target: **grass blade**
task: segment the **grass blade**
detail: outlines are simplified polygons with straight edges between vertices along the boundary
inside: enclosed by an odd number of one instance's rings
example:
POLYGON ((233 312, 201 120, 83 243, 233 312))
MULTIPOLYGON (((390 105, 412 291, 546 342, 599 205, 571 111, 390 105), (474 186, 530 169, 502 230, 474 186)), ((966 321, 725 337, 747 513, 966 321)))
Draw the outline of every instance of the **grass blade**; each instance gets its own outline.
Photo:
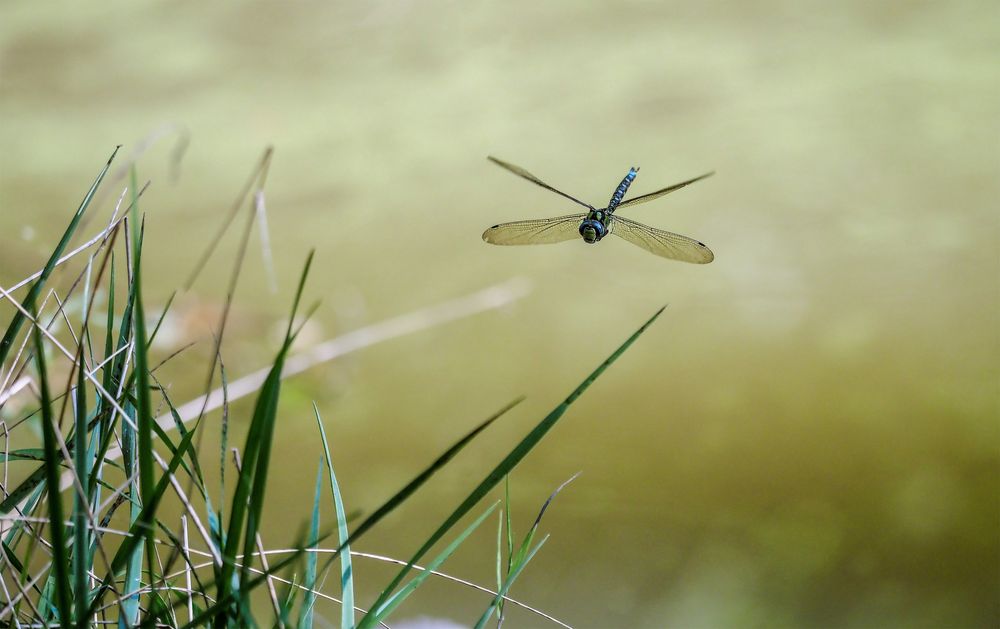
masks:
POLYGON ((425 567, 423 571, 411 580, 402 588, 387 600, 381 608, 371 612, 377 621, 383 621, 411 594, 436 570, 440 567, 443 562, 453 554, 472 532, 476 530, 485 519, 494 512, 499 502, 492 505, 468 527, 425 567))
MULTIPOLYGON (((117 146, 106 164, 93 183, 53 251, 40 276, 32 285, 21 305, 28 311, 33 311, 36 299, 41 292, 64 250, 70 241, 93 198, 101 182, 108 171, 112 162, 121 146, 117 146)), ((0 342, 0 366, 5 362, 16 336, 24 322, 24 315, 19 309, 15 314, 4 335, 0 342)))
POLYGON ((578 477, 583 472, 578 472, 572 476, 557 487, 549 496, 541 508, 533 524, 526 535, 517 552, 511 559, 511 565, 515 565, 523 561, 525 555, 530 547, 544 513, 555 498, 561 491, 578 477))
POLYGON ((239 584, 247 581, 256 534, 260 524, 274 428, 281 385, 281 373, 285 359, 294 339, 292 327, 313 257, 310 251, 293 302, 292 310, 284 341, 257 399, 245 443, 243 467, 239 474, 231 511, 229 526, 223 553, 224 562, 219 579, 219 600, 226 599, 233 592, 237 553, 241 545, 244 558, 240 571, 239 584))
MULTIPOLYGON (((313 624, 313 618, 315 599, 315 595, 318 555, 314 553, 308 553, 306 560, 306 569, 302 586, 307 588, 300 612, 298 628, 311 628, 313 624)), ((317 472, 314 496, 313 512, 310 525, 309 540, 310 547, 314 548, 319 535, 320 513, 320 499, 322 487, 322 479, 323 463, 321 459, 317 472)), ((342 625, 349 628, 351 625, 342 625)), ((349 556, 349 552, 344 554, 349 556)))
MULTIPOLYGON (((378 522, 398 507, 406 500, 421 486, 425 483, 471 441, 496 420, 522 401, 524 398, 518 398, 497 412, 464 436, 441 455, 424 470, 362 522, 346 541, 341 543, 337 550, 329 556, 323 569, 325 570, 331 561, 337 558, 350 543, 355 541, 369 530, 378 522)), ((359 629, 365 623, 363 618, 362 623, 358 625, 359 629)))
POLYGON ((323 445, 337 517, 339 541, 341 545, 341 582, 342 600, 341 627, 347 629, 355 626, 353 575, 350 551, 348 541, 350 537, 347 525, 347 515, 335 475, 325 430, 319 411, 314 402, 313 406, 323 445))
MULTIPOLYGON (((150 387, 148 349, 148 339, 142 293, 142 255, 144 221, 138 221, 138 205, 134 197, 132 206, 133 250, 133 287, 135 296, 132 323, 134 340, 135 378, 134 396, 136 401, 136 437, 139 478, 139 493, 143 507, 150 501, 157 488, 157 483, 153 475, 154 462, 152 438, 153 434, 153 411, 149 393, 150 387)), ((155 554, 155 528, 149 527, 144 529, 146 562, 150 585, 155 581, 153 577, 156 565, 155 554)), ((132 173, 133 183, 136 179, 134 167, 132 173)))
MULTIPOLYGON (((370 609, 379 609, 420 558, 452 527, 467 513, 512 470, 558 421, 566 411, 599 376, 625 352, 631 345, 663 312, 665 307, 660 309, 635 332, 604 361, 559 405, 542 420, 480 483, 428 539, 370 607, 370 609)), ((366 616, 359 625, 359 629, 370 627, 372 623, 366 616)))
POLYGON ((482 629, 496 610, 499 603, 507 593, 514 582, 526 566, 533 558, 537 552, 547 540, 549 536, 546 536, 524 557, 523 561, 515 565, 513 569, 496 595, 490 605, 480 618, 474 629, 482 629))
MULTIPOLYGON (((135 551, 139 549, 139 545, 145 541, 145 531, 154 529, 155 515, 161 500, 170 484, 170 478, 179 466, 184 453, 191 447, 192 440, 197 431, 197 426, 181 439, 176 452, 171 458, 153 493, 148 501, 143 504, 141 510, 123 540, 111 562, 111 566, 100 587, 99 592, 110 588, 114 581, 115 575, 122 570, 135 551)), ((88 612, 90 618, 96 612, 95 607, 101 596, 95 596, 88 612)))
MULTIPOLYGON (((87 607, 89 592, 87 579, 90 566, 88 560, 91 556, 89 552, 88 520, 89 496, 83 496, 78 492, 74 492, 73 531, 74 535, 73 556, 74 586, 74 598, 78 614, 76 620, 78 626, 86 626, 86 621, 83 612, 87 607)), ((87 408, 85 382, 83 371, 86 367, 81 364, 77 371, 76 396, 74 410, 75 421, 74 430, 74 467, 83 488, 89 487, 88 435, 86 409, 87 408)))
MULTIPOLYGON (((181 629, 189 629, 206 626, 210 619, 224 620, 223 611, 237 601, 237 596, 246 595, 262 584, 269 578, 298 560, 305 552, 305 546, 298 546, 295 551, 281 561, 275 564, 252 579, 241 585, 241 592, 237 593, 230 589, 224 596, 220 596, 213 604, 200 611, 188 624, 184 625, 181 629)), ((176 607, 186 603, 189 595, 185 594, 175 601, 171 606, 176 607)), ((323 541, 325 536, 320 538, 319 542, 323 541)), ((216 580, 215 585, 220 584, 216 580)))
POLYGON ((44 463, 46 488, 48 493, 49 523, 51 532, 53 573, 57 607, 59 614, 60 624, 65 625, 71 622, 72 617, 71 608, 72 589, 69 572, 69 565, 66 546, 63 511, 59 487, 60 463, 62 456, 58 443, 55 420, 52 412, 50 391, 41 333, 37 327, 32 327, 33 332, 41 401, 43 442, 46 454, 44 463))

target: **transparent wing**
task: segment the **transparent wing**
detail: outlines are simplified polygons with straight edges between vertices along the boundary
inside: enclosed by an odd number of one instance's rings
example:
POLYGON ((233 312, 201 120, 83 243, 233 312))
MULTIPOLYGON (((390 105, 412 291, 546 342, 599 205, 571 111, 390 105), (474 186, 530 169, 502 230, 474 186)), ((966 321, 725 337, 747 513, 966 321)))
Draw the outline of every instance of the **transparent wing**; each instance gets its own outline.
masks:
POLYGON ((551 244, 569 240, 580 237, 579 226, 587 214, 576 214, 545 219, 517 221, 492 226, 483 233, 482 237, 487 243, 503 245, 551 244))
POLYGON ((694 178, 651 193, 630 199, 622 202, 618 207, 622 208, 636 205, 650 201, 680 189, 714 174, 713 171, 694 178))
POLYGON ((492 156, 488 156, 488 159, 493 162, 509 171, 538 185, 589 209, 594 209, 592 206, 547 184, 526 170, 517 166, 498 159, 492 156))
POLYGON ((614 215, 610 227, 610 232, 656 255, 675 260, 700 264, 705 264, 713 261, 714 255, 708 247, 699 241, 677 234, 649 227, 632 220, 614 215))

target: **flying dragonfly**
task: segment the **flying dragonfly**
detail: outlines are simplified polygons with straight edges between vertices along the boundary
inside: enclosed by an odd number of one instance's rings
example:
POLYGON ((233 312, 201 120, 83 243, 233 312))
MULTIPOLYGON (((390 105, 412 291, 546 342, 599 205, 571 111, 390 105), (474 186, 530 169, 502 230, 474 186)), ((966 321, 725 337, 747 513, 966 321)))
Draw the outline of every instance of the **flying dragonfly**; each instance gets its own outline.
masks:
POLYGON ((685 236, 653 228, 615 214, 616 209, 630 207, 656 199, 714 174, 711 172, 644 195, 624 200, 625 195, 640 169, 633 166, 620 183, 606 207, 597 208, 551 186, 524 169, 489 155, 489 160, 511 172, 586 208, 587 212, 544 219, 516 221, 494 225, 485 231, 481 237, 489 244, 503 245, 553 244, 580 237, 589 244, 597 243, 609 233, 617 236, 656 255, 675 260, 700 264, 712 263, 715 255, 705 244, 685 236))

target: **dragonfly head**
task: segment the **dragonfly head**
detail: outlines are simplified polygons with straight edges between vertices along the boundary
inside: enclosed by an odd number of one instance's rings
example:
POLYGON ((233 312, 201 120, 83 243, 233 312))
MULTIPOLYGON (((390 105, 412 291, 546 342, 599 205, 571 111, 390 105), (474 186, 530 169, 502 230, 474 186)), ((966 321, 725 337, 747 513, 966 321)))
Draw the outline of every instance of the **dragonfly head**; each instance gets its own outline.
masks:
POLYGON ((603 223, 597 220, 591 219, 585 219, 580 226, 579 231, 584 241, 590 244, 596 243, 606 235, 607 229, 603 223))

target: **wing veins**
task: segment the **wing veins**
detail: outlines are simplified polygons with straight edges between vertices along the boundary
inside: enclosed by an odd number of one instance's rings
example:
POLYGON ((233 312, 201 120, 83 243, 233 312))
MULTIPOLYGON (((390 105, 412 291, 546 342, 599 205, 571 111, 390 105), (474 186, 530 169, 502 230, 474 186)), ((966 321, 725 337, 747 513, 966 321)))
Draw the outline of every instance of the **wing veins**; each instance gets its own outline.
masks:
POLYGON ((612 219, 610 232, 627 241, 656 255, 670 259, 699 264, 706 264, 714 261, 714 255, 710 249, 702 243, 686 236, 650 227, 629 219, 615 215, 612 219))
POLYGON ((587 214, 575 214, 545 219, 534 219, 504 223, 493 226, 484 231, 482 237, 487 243, 505 245, 552 244, 569 240, 579 237, 578 226, 587 214))

